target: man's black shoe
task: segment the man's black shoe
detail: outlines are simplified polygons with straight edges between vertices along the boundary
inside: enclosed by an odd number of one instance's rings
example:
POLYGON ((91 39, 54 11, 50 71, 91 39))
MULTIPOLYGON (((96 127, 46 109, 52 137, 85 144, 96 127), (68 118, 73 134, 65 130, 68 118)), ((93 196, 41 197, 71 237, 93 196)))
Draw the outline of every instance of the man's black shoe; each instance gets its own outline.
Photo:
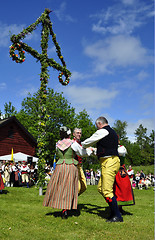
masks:
POLYGON ((116 216, 115 216, 110 219, 105 222, 123 222, 123 218, 121 216, 120 218, 116 216))

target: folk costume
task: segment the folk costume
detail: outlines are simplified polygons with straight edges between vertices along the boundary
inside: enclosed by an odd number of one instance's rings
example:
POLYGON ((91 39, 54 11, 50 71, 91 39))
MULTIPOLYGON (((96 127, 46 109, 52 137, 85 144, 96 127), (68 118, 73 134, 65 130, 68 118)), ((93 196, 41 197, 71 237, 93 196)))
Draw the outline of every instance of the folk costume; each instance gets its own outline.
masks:
MULTIPOLYGON (((86 191, 87 187, 86 178, 82 168, 82 157, 76 154, 75 158, 78 162, 77 166, 78 170, 78 195, 80 195, 84 192, 86 191)), ((73 140, 77 142, 77 143, 81 145, 81 141, 79 141, 74 138, 73 140)))
POLYGON ((3 180, 0 172, 0 193, 2 193, 3 188, 4 190, 4 185, 3 180))
POLYGON ((28 189, 29 187, 29 174, 30 170, 28 166, 24 160, 23 163, 21 166, 21 170, 22 184, 24 185, 26 181, 27 187, 28 189))
MULTIPOLYGON (((62 209, 63 209, 62 214, 62 218, 67 218, 67 210, 73 209, 77 209, 78 193, 78 171, 77 167, 78 161, 75 159, 76 153, 81 156, 85 154, 86 154, 86 150, 82 149, 82 147, 76 142, 75 142, 68 137, 58 141, 56 144, 56 153, 58 160, 54 171, 48 184, 45 196, 43 203, 43 206, 48 206, 53 208, 62 209)), ((64 125, 64 130, 65 132, 66 128, 64 125)))
POLYGON ((127 171, 130 181, 132 187, 133 180, 134 172, 134 171, 131 166, 130 166, 128 170, 127 171))
POLYGON ((107 203, 108 203, 111 210, 111 215, 109 221, 112 222, 121 222, 124 220, 123 219, 118 208, 117 201, 114 195, 113 191, 113 187, 116 175, 119 170, 120 166, 120 161, 118 153, 118 137, 116 133, 108 124, 104 124, 103 128, 102 128, 98 130, 89 138, 82 142, 82 146, 86 148, 95 144, 97 144, 97 154, 99 161, 100 159, 101 167, 101 176, 99 180, 98 186, 98 190, 100 194, 104 197, 107 203))
POLYGON ((8 163, 5 167, 4 172, 5 186, 7 187, 10 187, 10 175, 9 168, 9 164, 8 163))
POLYGON ((14 188, 15 187, 19 186, 19 182, 18 179, 19 181, 18 176, 18 169, 15 164, 14 162, 12 166, 12 171, 10 177, 11 181, 10 179, 11 183, 13 183, 14 188))
POLYGON ((128 174, 125 167, 124 160, 125 155, 127 152, 125 147, 120 145, 119 146, 118 150, 121 162, 121 166, 117 174, 116 174, 114 186, 114 194, 116 198, 116 199, 122 213, 122 209, 121 206, 125 206, 134 205, 135 203, 133 191, 128 174))

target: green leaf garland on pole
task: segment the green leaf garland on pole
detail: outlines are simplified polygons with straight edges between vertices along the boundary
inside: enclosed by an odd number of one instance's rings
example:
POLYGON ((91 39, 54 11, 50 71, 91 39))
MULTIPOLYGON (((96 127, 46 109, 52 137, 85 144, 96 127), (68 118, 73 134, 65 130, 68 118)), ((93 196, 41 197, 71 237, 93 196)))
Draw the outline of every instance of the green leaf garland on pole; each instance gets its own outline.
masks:
POLYGON ((49 76, 48 71, 48 67, 52 67, 60 72, 58 77, 59 81, 62 85, 68 85, 70 80, 71 72, 66 68, 66 64, 62 55, 60 47, 56 39, 56 34, 53 32, 52 25, 49 15, 51 11, 49 9, 45 9, 41 16, 37 19, 35 23, 32 24, 17 35, 12 35, 11 38, 12 44, 10 47, 10 58, 17 63, 23 63, 25 60, 25 52, 29 53, 40 62, 41 66, 40 82, 41 81, 39 93, 39 106, 38 115, 39 119, 38 126, 38 137, 37 141, 38 145, 38 155, 39 159, 38 164, 38 186, 42 187, 45 183, 45 167, 47 152, 45 137, 46 135, 46 124, 48 120, 49 116, 47 115, 46 110, 47 87, 49 76), (41 46, 42 52, 41 54, 32 48, 22 41, 26 36, 28 34, 32 33, 40 23, 42 24, 41 41, 41 46), (56 48, 57 55, 63 65, 58 64, 53 58, 48 58, 47 49, 48 51, 48 42, 51 35, 52 40, 56 48), (64 76, 65 80, 62 79, 62 76, 64 76), (18 53, 17 55, 16 50, 18 53))

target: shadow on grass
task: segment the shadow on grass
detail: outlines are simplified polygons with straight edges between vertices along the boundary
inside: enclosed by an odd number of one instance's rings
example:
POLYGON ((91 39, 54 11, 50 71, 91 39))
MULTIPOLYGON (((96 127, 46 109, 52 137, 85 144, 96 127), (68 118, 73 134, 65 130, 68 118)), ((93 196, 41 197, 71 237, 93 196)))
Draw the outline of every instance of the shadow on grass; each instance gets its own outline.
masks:
MULTIPOLYGON (((77 216, 77 217, 81 215, 81 211, 83 211, 90 214, 96 215, 104 219, 108 219, 108 218, 110 215, 110 211, 109 207, 102 207, 97 205, 89 204, 79 204, 77 210, 68 210, 68 217, 77 216)), ((61 217, 61 211, 56 211, 52 212, 45 214, 48 216, 50 215, 56 217, 61 217)), ((122 213, 122 215, 133 215, 133 214, 127 211, 126 212, 123 208, 122 213)))
MULTIPOLYGON (((82 204, 78 205, 79 209, 83 210, 84 208, 84 211, 90 213, 90 214, 94 214, 106 219, 110 216, 111 212, 110 213, 110 209, 107 205, 107 207, 103 207, 91 204, 82 204)), ((133 214, 123 209, 121 211, 122 216, 123 215, 133 215, 133 214)))
POLYGON ((2 190, 2 192, 0 194, 8 194, 10 192, 7 190, 2 190))
MULTIPOLYGON (((79 209, 75 210, 74 209, 66 211, 68 212, 68 217, 77 216, 77 218, 80 214, 80 213, 79 209)), ((61 217, 62 215, 62 210, 58 211, 52 212, 46 214, 46 216, 50 216, 49 215, 56 217, 61 217)))
POLYGON ((79 203, 78 208, 83 211, 90 213, 88 214, 98 215, 98 216, 103 218, 106 219, 109 217, 110 213, 109 207, 102 207, 97 205, 89 204, 80 204, 79 203))

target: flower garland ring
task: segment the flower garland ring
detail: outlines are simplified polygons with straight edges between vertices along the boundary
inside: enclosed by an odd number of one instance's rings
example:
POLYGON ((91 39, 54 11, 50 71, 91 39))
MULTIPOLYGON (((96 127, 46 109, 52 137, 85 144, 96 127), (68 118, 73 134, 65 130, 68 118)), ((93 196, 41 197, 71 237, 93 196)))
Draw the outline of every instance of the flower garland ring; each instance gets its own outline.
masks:
POLYGON ((63 72, 61 72, 58 77, 59 78, 59 82, 63 85, 67 85, 68 84, 70 80, 69 75, 67 76, 66 77, 65 81, 63 81, 62 76, 63 76, 63 72))
POLYGON ((24 56, 25 52, 24 50, 23 52, 23 50, 20 43, 13 43, 10 47, 10 56, 14 62, 15 60, 17 64, 18 63, 23 63, 25 60, 25 54, 24 56), (19 56, 18 58, 18 54, 15 54, 16 49, 19 53, 20 58, 19 56))

